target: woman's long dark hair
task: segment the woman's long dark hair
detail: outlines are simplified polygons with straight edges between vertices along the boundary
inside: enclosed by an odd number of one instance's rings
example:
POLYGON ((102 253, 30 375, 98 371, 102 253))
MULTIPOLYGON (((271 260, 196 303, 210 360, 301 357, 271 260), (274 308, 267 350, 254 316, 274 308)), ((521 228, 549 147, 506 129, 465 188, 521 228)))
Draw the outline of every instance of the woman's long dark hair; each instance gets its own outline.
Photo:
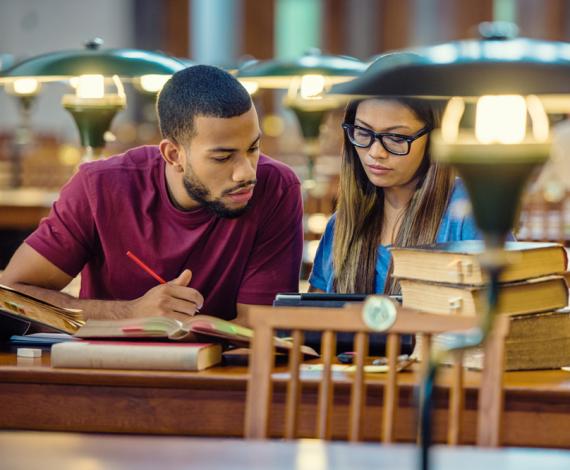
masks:
MULTIPOLYGON (((340 293, 374 293, 377 251, 383 226, 384 214, 384 191, 370 182, 363 168, 357 152, 345 134, 344 141, 339 194, 333 244, 334 289, 340 293)), ((453 178, 450 168, 431 160, 428 135, 424 157, 416 175, 418 179, 416 189, 405 210, 402 221, 394 242, 395 246, 410 246, 433 243, 435 239, 452 190, 453 178)), ((439 125, 443 103, 409 98, 399 98, 394 100, 406 106, 427 126, 433 129, 439 125)), ((354 123, 357 109, 361 101, 353 101, 347 105, 344 122, 354 123)), ((391 268, 385 283, 385 293, 391 294, 399 292, 399 284, 391 277, 391 268)))

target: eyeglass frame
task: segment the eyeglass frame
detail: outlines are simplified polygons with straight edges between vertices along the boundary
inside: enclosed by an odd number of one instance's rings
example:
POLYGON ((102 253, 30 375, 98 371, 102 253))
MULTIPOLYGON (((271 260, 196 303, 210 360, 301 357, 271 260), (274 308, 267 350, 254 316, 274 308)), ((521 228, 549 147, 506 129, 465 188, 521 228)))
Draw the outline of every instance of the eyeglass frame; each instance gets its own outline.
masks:
POLYGON ((413 142, 432 131, 432 127, 426 126, 414 134, 412 135, 406 135, 397 133, 381 132, 374 132, 373 130, 349 123, 342 123, 342 128, 344 129, 348 139, 355 147, 368 149, 375 143, 376 139, 388 153, 397 156, 405 156, 409 155, 411 148, 413 142), (396 137, 405 140, 408 144, 407 152, 403 153, 396 153, 388 149, 384 143, 383 137, 396 137), (370 136, 370 141, 368 145, 363 145, 355 143, 351 138, 349 132, 352 129, 358 129, 367 132, 370 136))

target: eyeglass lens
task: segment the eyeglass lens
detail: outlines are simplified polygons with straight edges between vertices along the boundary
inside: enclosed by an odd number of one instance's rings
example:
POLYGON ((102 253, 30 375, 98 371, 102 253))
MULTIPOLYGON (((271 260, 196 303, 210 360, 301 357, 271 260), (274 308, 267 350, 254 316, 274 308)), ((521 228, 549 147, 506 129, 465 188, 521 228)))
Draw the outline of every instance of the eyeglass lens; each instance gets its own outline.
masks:
MULTIPOLYGON (((379 137, 384 148, 389 152, 400 155, 406 155, 409 151, 409 142, 403 138, 395 136, 383 135, 379 137)), ((355 127, 349 127, 347 130, 349 139, 356 145, 365 148, 370 147, 373 143, 375 136, 371 131, 355 127)))

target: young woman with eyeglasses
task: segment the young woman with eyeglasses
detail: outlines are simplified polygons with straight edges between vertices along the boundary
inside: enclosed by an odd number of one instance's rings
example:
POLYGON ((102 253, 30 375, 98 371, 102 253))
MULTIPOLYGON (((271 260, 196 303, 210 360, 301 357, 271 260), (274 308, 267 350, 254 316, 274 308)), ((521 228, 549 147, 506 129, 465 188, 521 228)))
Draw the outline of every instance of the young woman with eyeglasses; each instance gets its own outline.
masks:
POLYGON ((456 180, 450 168, 443 166, 431 159, 429 151, 429 132, 439 124, 442 105, 432 101, 402 98, 398 99, 369 99, 351 102, 347 107, 343 127, 345 134, 337 211, 330 220, 320 243, 309 282, 312 291, 347 293, 398 293, 400 287, 391 276, 391 263, 390 246, 411 246, 441 242, 480 238, 473 219, 468 212, 468 197, 460 180, 456 180))

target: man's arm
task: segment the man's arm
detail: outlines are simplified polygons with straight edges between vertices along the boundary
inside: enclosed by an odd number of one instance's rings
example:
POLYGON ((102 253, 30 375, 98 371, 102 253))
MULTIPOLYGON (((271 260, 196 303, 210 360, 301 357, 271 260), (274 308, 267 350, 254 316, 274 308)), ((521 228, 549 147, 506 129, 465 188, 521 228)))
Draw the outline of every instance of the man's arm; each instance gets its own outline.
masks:
POLYGON ((11 286, 15 289, 61 307, 83 309, 85 318, 110 319, 150 316, 166 316, 182 320, 188 315, 194 315, 203 303, 203 296, 197 291, 187 286, 191 278, 191 272, 187 269, 177 278, 165 284, 158 285, 148 291, 140 298, 129 301, 115 301, 84 299, 79 299, 60 292, 72 279, 72 278, 24 242, 18 249, 10 261, 5 271, 0 277, 0 283, 11 286))
POLYGON ((237 306, 237 313, 236 318, 231 321, 242 326, 249 327, 250 327, 249 321, 248 318, 248 309, 254 305, 244 304, 242 304, 238 303, 237 306))

